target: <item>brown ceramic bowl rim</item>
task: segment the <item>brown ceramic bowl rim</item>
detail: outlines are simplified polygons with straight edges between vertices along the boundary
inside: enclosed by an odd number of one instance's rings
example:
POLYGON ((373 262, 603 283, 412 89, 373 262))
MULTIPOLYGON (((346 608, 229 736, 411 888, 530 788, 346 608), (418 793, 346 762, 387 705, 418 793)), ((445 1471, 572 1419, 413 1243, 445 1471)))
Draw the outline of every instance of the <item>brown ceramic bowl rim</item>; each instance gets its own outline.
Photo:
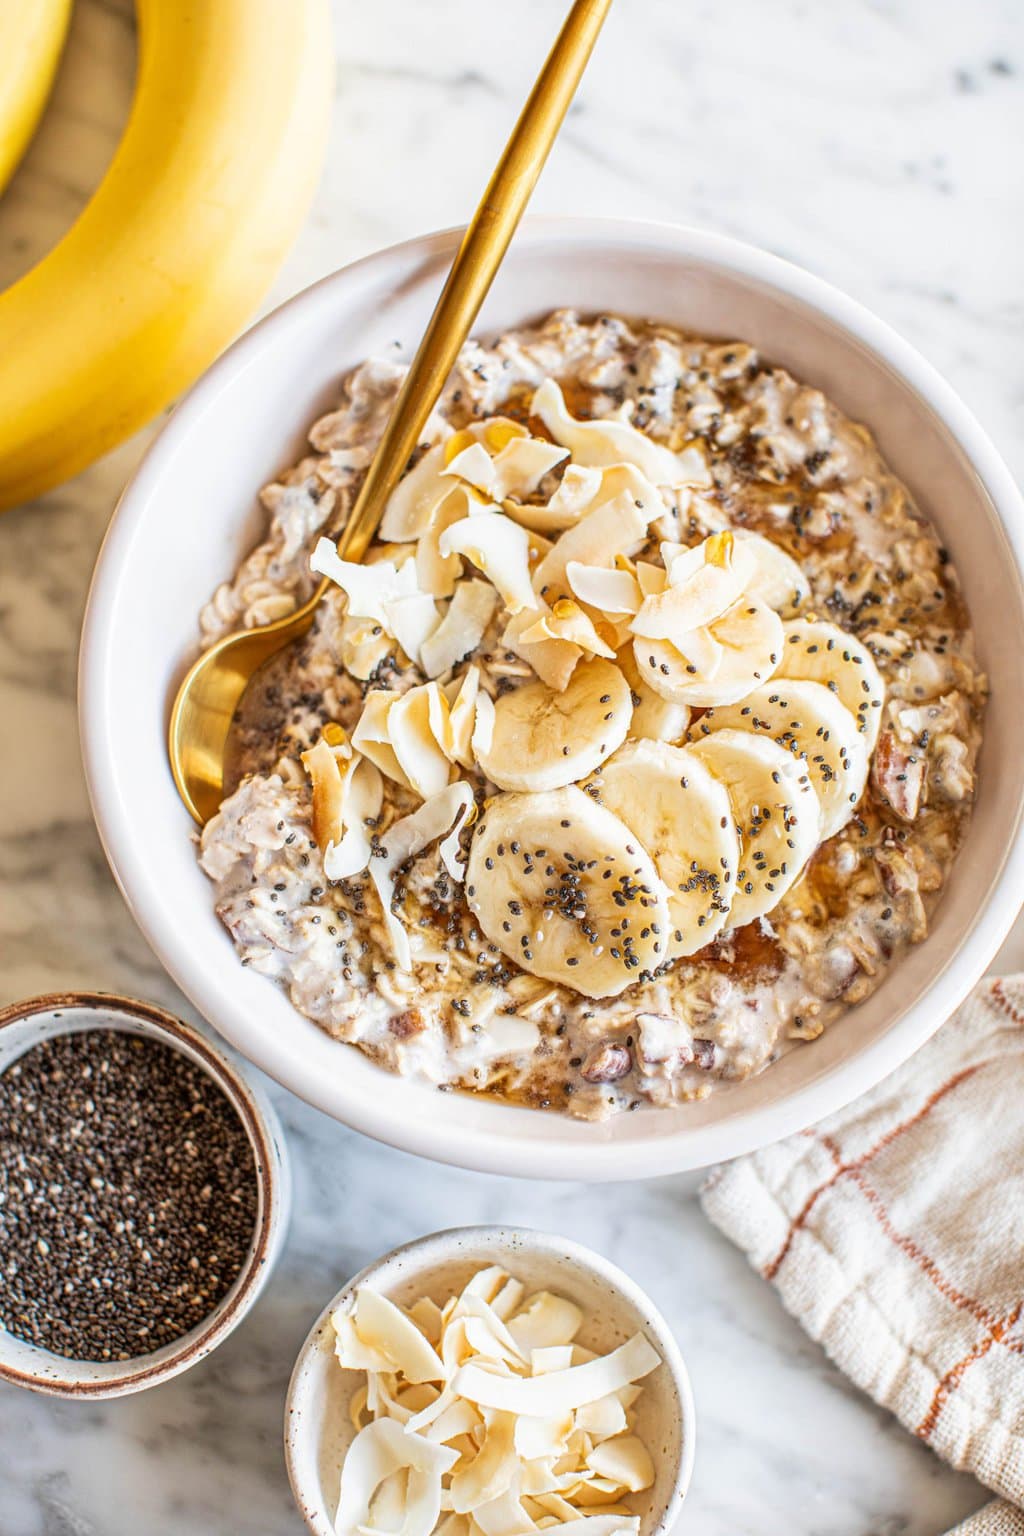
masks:
MULTIPOLYGON (((0 1380, 45 1393, 72 1398, 108 1397, 144 1389, 183 1371, 210 1352, 242 1318, 251 1300, 254 1282, 262 1276, 279 1214, 280 1197, 275 1170, 276 1158, 263 1112, 239 1069, 194 1027, 154 1004, 115 993, 78 991, 43 994, 0 1008, 0 1030, 42 1014, 95 1009, 121 1015, 141 1025, 150 1039, 168 1035, 175 1044, 185 1043, 201 1061, 203 1069, 223 1092, 243 1125, 253 1152, 258 1193, 258 1206, 254 1239, 248 1256, 231 1288, 202 1322, 183 1336, 188 1342, 156 1364, 145 1366, 146 1355, 126 1362, 122 1375, 65 1382, 17 1369, 0 1360, 0 1380)), ((69 1368, 80 1364, 84 1372, 100 1362, 67 1360, 69 1368)), ((48 1038, 63 1033, 58 1028, 48 1038)))

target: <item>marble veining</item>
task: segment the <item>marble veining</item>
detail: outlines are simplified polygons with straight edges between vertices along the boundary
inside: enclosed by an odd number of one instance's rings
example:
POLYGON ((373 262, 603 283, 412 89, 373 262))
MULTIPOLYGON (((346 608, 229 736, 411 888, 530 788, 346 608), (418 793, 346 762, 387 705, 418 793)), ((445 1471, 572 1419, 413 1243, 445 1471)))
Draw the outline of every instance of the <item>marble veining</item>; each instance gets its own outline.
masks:
MULTIPOLYGON (((280 1423, 287 1373, 309 1322, 343 1278, 375 1254, 430 1227, 484 1220, 529 1222, 596 1245, 647 1285, 675 1328, 693 1374, 699 1421, 697 1468, 683 1526, 710 1536, 927 1536, 952 1524, 984 1499, 977 1484, 957 1476, 852 1388, 785 1315, 773 1294, 701 1217, 692 1177, 593 1190, 557 1183, 541 1187, 435 1167, 354 1136, 278 1089, 273 1092, 289 1132, 297 1180, 296 1215, 285 1257, 257 1310, 223 1348, 183 1379, 123 1403, 70 1405, 0 1389, 0 1530, 7 1536, 299 1535, 281 1456, 280 1423)), ((1024 126, 1024 14, 1017 0, 831 0, 826 7, 803 0, 619 0, 536 197, 536 211, 620 214, 697 223, 765 245, 837 282, 914 340, 969 401, 1019 474, 1024 467, 1024 314, 1019 281, 1024 189, 1012 152, 1024 126)), ((109 874, 90 819, 78 755, 74 710, 75 651, 89 575, 113 502, 152 433, 148 430, 62 489, 0 521, 0 711, 3 745, 0 805, 0 945, 3 1000, 59 987, 92 986, 134 993, 190 1013, 139 935, 109 874)), ((465 219, 564 8, 553 0, 521 0, 517 7, 334 0, 340 75, 329 162, 312 214, 268 304, 375 246, 465 219)), ((45 126, 0 207, 0 284, 26 269, 71 222, 110 156, 130 101, 134 48, 130 0, 78 0, 69 52, 45 126)), ((999 957, 1003 971, 1024 962, 1024 927, 999 957)))

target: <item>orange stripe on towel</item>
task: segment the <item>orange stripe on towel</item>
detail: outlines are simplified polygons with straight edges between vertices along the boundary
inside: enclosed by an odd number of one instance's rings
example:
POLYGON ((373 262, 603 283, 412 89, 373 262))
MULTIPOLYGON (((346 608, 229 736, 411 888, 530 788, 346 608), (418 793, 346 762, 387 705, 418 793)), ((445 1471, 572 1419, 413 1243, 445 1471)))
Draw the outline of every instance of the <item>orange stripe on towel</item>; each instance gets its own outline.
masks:
POLYGON ((777 1255, 762 1271, 768 1280, 774 1279, 789 1252, 797 1232, 804 1227, 820 1196, 846 1175, 860 1169, 901 1135, 922 1121, 939 1102, 989 1062, 985 1061, 964 1068, 935 1090, 913 1115, 888 1131, 867 1151, 858 1158, 848 1163, 842 1161, 841 1151, 831 1137, 824 1135, 820 1139, 837 1165, 832 1175, 810 1194, 798 1214, 792 1219, 785 1239, 777 1255))
POLYGON ((988 1354, 994 1344, 1003 1342, 1005 1333, 1018 1321, 1022 1305, 1018 1303, 1011 1313, 1002 1320, 943 1376, 937 1386, 928 1410, 915 1432, 919 1438, 928 1439, 934 1430, 945 1404, 960 1385, 970 1366, 988 1354))
POLYGON ((1001 978, 994 981, 990 988, 988 1000, 997 1002, 1000 1011, 1018 1026, 1024 1026, 1024 1011, 1019 1008, 1006 996, 1001 978))

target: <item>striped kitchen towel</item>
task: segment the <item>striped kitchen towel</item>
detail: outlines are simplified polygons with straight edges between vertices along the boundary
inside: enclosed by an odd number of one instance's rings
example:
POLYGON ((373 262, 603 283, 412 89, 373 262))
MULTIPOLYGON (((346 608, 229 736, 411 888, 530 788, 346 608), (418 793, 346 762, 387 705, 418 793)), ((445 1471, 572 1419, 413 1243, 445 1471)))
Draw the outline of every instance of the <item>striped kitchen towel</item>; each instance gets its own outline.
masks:
POLYGON ((701 1193, 705 1212, 778 1290, 783 1303, 851 1379, 956 1468, 970 1471, 1000 1497, 956 1530, 956 1536, 1024 1536, 1024 976, 986 982, 924 1048, 873 1092, 802 1134, 718 1169, 701 1193))

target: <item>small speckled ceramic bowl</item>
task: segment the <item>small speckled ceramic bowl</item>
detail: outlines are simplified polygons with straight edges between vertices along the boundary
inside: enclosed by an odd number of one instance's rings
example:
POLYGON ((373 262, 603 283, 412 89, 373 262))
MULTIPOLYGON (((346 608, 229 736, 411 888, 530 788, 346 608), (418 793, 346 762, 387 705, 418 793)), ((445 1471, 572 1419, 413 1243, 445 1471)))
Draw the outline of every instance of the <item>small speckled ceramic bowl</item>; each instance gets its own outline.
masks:
POLYGON ((355 1433, 348 1414, 351 1397, 365 1379, 361 1372, 342 1370, 335 1355, 331 1315, 359 1285, 368 1285, 406 1306, 425 1294, 441 1304, 483 1267, 498 1263, 525 1283, 527 1290, 546 1288, 572 1299, 585 1313, 578 1342, 600 1352, 608 1352, 642 1329, 663 1363, 645 1379, 636 1407, 636 1431, 651 1451, 656 1471, 654 1487, 627 1499, 641 1519, 640 1536, 660 1536, 672 1530, 691 1478, 695 1443, 694 1403, 687 1371, 668 1325, 642 1290, 623 1272, 594 1251, 560 1237, 521 1228, 482 1226, 453 1229, 426 1236, 384 1255, 353 1278, 325 1307, 302 1347, 289 1385, 285 1423, 285 1452, 293 1493, 312 1536, 333 1536, 341 1465, 355 1433))
POLYGON ((195 1029, 153 1005, 114 995, 75 993, 39 996, 0 1010, 0 1073, 41 1040, 67 1033, 109 1028, 153 1038, 185 1055, 217 1084, 236 1112, 251 1143, 258 1182, 256 1221, 248 1255, 239 1277, 210 1314, 184 1336, 151 1353, 128 1361, 97 1362, 70 1360, 21 1340, 0 1326, 0 1379, 45 1393, 74 1398, 107 1398, 135 1392, 170 1379, 206 1356, 238 1325, 261 1293, 283 1244, 290 1210, 291 1180, 283 1136, 276 1114, 262 1090, 247 1079, 233 1062, 195 1029))

